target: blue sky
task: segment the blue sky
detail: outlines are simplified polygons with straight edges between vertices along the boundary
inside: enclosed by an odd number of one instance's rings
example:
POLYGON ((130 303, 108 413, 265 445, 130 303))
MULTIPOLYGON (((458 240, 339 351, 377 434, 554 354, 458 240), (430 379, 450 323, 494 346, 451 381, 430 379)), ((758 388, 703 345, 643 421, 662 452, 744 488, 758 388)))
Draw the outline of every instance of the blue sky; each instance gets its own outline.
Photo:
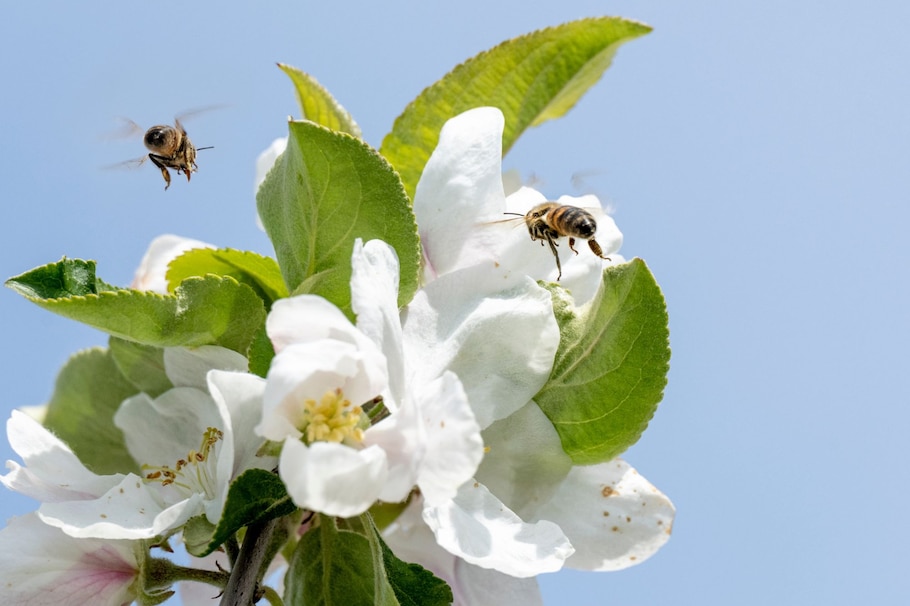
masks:
MULTIPOLYGON (((623 47, 605 77, 566 118, 527 132, 506 158, 505 165, 535 178, 546 195, 596 193, 612 208, 625 237, 623 255, 644 257, 663 288, 669 305, 673 358, 665 399, 645 436, 625 457, 679 508, 673 538, 659 554, 636 569, 610 574, 564 572, 541 578, 547 604, 902 604, 910 602, 907 443, 910 423, 907 370, 910 194, 909 4, 898 2, 831 2, 599 2, 575 0, 532 6, 526 2, 413 3, 391 0, 379 3, 229 3, 17 2, 4 7, 0 41, 4 236, 0 242, 0 278, 67 256, 97 259, 104 280, 127 285, 150 239, 167 232, 270 255, 271 245, 254 224, 253 160, 298 112, 290 82, 273 64, 287 62, 313 74, 349 109, 375 147, 409 99, 459 62, 509 37, 584 16, 620 15, 650 23, 656 31, 623 47), (98 167, 143 155, 141 141, 105 141, 120 115, 145 125, 166 122, 183 110, 211 104, 226 105, 187 124, 195 144, 216 146, 199 154, 200 171, 189 185, 178 178, 167 192, 153 167, 117 172, 98 167)), ((0 292, 3 410, 46 401, 58 368, 75 350, 105 343, 103 334, 49 314, 5 289, 0 292)), ((35 508, 29 500, 4 492, 0 505, 3 519, 35 508)), ((14 458, 3 440, 0 459, 14 458)))

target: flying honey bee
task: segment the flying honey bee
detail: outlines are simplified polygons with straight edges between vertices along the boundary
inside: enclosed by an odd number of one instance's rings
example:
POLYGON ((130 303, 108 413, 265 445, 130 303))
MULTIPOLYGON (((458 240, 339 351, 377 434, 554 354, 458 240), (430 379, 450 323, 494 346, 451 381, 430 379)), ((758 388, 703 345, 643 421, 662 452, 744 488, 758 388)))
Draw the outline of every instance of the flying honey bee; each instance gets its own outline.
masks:
MULTIPOLYGON (((121 164, 133 166, 139 166, 148 159, 160 170, 166 184, 165 191, 169 188, 171 181, 170 169, 175 170, 178 175, 185 174, 189 183, 192 173, 198 171, 196 160, 197 150, 212 149, 213 146, 196 148, 187 134, 180 120, 189 116, 213 108, 205 108, 185 113, 175 118, 174 126, 166 125, 155 125, 146 130, 143 139, 144 144, 150 153, 146 156, 126 162, 121 164)), ((138 132, 142 130, 136 123, 127 119, 123 119, 128 125, 127 134, 138 132)))
MULTIPOLYGON (((197 149, 189 138, 179 119, 175 119, 175 126, 163 125, 153 126, 147 130, 144 136, 144 144, 149 151, 148 158, 160 169, 166 184, 165 191, 170 186, 171 180, 169 169, 174 169, 178 175, 185 174, 189 183, 192 173, 198 170, 195 160, 197 149)), ((211 146, 198 149, 212 149, 211 146)))
MULTIPOLYGON (((541 240, 541 246, 546 240, 555 258, 558 272, 557 281, 561 278, 561 266, 559 256, 556 248, 559 244, 555 241, 561 237, 568 237, 569 247, 577 256, 578 252, 574 247, 576 238, 587 240, 589 248, 599 258, 609 260, 609 257, 605 257, 601 247, 594 238, 597 227, 594 216, 584 208, 568 205, 563 205, 556 202, 548 201, 535 206, 523 216, 532 241, 541 240)), ((521 216, 517 213, 505 213, 521 216)))

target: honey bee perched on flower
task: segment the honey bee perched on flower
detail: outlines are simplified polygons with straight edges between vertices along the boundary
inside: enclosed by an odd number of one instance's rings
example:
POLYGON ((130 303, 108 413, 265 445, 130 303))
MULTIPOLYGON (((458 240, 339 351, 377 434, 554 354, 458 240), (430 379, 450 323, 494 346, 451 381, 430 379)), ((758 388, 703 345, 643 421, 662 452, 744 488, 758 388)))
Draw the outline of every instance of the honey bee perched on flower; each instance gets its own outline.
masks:
POLYGON ((558 271, 557 281, 561 278, 562 272, 559 256, 556 247, 558 238, 569 237, 569 247, 575 254, 579 253, 574 247, 576 238, 587 240, 589 248, 599 258, 609 260, 609 257, 605 257, 601 247, 594 238, 597 227, 593 214, 584 209, 576 206, 560 204, 556 202, 548 201, 535 206, 523 216, 532 241, 540 240, 548 243, 555 258, 558 271))

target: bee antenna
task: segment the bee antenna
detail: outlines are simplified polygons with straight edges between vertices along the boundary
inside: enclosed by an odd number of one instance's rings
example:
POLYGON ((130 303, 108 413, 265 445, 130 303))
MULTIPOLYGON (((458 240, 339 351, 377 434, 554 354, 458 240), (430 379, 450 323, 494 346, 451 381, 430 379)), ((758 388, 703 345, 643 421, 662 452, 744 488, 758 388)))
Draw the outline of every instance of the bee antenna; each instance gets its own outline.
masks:
POLYGON ((519 213, 507 212, 506 212, 502 214, 520 216, 522 217, 526 215, 519 213))
POLYGON ((200 147, 196 148, 198 150, 196 151, 208 149, 212 149, 215 147, 213 146, 208 146, 204 147, 200 147))

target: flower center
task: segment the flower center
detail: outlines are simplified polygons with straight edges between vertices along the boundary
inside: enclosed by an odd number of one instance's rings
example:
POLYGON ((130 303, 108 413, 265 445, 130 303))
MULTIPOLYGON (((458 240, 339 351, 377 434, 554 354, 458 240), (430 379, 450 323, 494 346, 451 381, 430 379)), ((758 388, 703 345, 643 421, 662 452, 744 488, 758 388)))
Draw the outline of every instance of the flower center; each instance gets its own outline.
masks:
POLYGON ((364 410, 359 406, 351 407, 350 401, 344 398, 342 389, 325 392, 320 401, 309 399, 305 400, 302 423, 299 429, 305 433, 307 443, 322 441, 341 443, 349 445, 359 445, 363 439, 363 431, 360 426, 364 410))
POLYGON ((177 460, 174 468, 167 466, 155 466, 144 464, 141 468, 145 474, 145 480, 151 482, 158 482, 163 486, 173 486, 185 494, 203 493, 209 499, 214 498, 215 494, 214 488, 216 483, 215 475, 215 457, 213 451, 215 444, 223 438, 223 432, 213 427, 208 427, 204 433, 199 450, 191 450, 186 457, 177 460))

